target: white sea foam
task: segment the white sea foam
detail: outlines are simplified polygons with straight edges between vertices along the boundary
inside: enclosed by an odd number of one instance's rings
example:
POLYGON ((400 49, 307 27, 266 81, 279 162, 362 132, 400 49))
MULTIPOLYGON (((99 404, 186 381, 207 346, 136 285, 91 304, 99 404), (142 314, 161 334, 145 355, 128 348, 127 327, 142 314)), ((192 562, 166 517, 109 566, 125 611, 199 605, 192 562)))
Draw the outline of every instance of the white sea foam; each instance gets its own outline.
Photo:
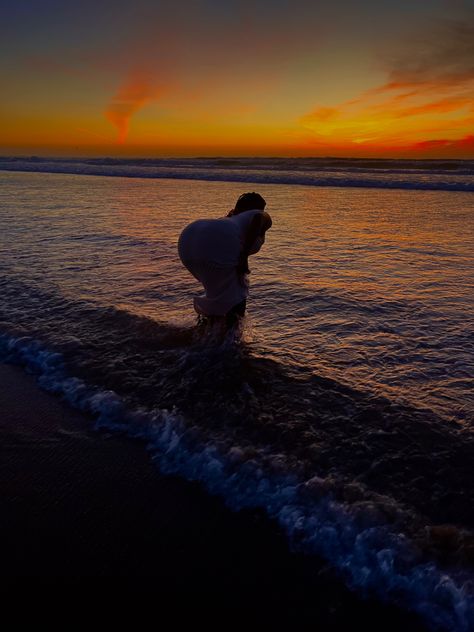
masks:
POLYGON ((382 519, 377 511, 371 512, 370 503, 351 505, 336 501, 331 493, 331 480, 317 477, 301 481, 296 475, 282 469, 277 455, 267 460, 262 452, 249 459, 238 445, 225 450, 198 431, 190 434, 187 422, 177 411, 140 409, 130 410, 116 392, 97 389, 78 378, 66 375, 61 355, 47 349, 38 341, 31 338, 0 334, 0 359, 22 365, 36 374, 42 387, 61 396, 73 406, 95 416, 97 427, 125 433, 131 437, 143 439, 161 472, 202 482, 210 493, 221 495, 228 505, 237 510, 244 507, 261 507, 284 528, 293 546, 321 556, 339 570, 349 585, 362 593, 375 594, 385 600, 395 602, 421 614, 429 627, 464 632, 474 628, 474 598, 472 592, 472 578, 459 571, 443 571, 433 562, 422 561, 413 543, 382 519))
POLYGON ((468 167, 456 169, 439 168, 416 165, 416 161, 410 161, 405 168, 391 168, 382 161, 376 166, 359 167, 355 165, 342 163, 335 166, 323 162, 309 161, 260 161, 249 159, 235 160, 222 164, 218 161, 188 160, 146 160, 108 159, 98 160, 26 158, 10 158, 0 157, 0 170, 107 176, 116 176, 138 178, 160 178, 292 185, 421 190, 474 191, 474 170, 470 161, 468 167))

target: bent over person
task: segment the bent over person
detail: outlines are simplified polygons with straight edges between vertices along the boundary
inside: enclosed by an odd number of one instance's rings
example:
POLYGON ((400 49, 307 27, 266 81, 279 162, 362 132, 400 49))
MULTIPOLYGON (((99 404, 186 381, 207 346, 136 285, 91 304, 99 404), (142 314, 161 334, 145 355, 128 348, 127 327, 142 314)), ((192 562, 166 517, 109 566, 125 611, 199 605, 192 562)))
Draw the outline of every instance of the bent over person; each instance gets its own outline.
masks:
POLYGON ((200 315, 206 317, 224 317, 228 325, 234 324, 245 312, 248 293, 248 257, 258 252, 265 241, 265 234, 272 224, 271 216, 264 211, 266 203, 262 196, 254 192, 244 194, 239 197, 235 206, 226 217, 215 219, 202 219, 194 221, 183 230, 178 240, 178 251, 182 263, 196 279, 202 283, 205 293, 194 298, 194 309, 200 315))

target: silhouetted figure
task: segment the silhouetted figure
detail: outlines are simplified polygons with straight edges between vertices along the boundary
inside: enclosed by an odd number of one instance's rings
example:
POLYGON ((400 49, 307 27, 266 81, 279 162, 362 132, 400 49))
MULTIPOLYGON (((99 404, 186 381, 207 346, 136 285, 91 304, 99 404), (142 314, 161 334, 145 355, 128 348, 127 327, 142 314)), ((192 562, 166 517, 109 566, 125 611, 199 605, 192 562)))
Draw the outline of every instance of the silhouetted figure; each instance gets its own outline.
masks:
POLYGON ((194 308, 201 317, 225 319, 227 326, 235 324, 245 313, 249 285, 248 280, 248 257, 258 252, 265 241, 265 234, 272 224, 271 216, 264 211, 266 203, 262 196, 253 192, 244 194, 239 197, 235 206, 226 217, 215 219, 202 219, 192 222, 181 233, 178 244, 179 255, 183 264, 204 287, 205 294, 194 297, 194 308))

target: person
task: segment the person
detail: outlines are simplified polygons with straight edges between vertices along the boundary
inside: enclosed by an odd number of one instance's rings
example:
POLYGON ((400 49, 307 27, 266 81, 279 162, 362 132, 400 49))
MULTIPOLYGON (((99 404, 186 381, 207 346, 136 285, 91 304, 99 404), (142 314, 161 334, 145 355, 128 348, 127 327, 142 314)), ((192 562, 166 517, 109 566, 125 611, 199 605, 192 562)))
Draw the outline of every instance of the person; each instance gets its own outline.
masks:
POLYGON ((241 194, 234 208, 224 217, 213 219, 198 219, 185 227, 178 240, 178 253, 183 264, 192 275, 203 284, 205 294, 194 297, 194 308, 200 318, 205 320, 224 319, 227 326, 233 326, 245 313, 249 287, 248 278, 249 270, 247 257, 258 252, 264 243, 266 231, 272 226, 271 216, 265 211, 266 202, 262 196, 254 192, 241 194))

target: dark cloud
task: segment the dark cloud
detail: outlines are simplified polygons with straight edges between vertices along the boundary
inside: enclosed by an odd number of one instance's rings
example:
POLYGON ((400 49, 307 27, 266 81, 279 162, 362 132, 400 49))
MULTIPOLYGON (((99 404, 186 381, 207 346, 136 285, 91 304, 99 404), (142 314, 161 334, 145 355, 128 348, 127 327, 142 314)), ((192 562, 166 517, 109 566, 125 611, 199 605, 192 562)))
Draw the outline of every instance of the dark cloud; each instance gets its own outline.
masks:
POLYGON ((464 19, 447 19, 426 24, 424 29, 405 37, 401 48, 399 40, 389 53, 386 47, 381 59, 382 69, 387 73, 387 81, 358 95, 351 99, 331 107, 316 107, 300 119, 301 124, 312 131, 314 142, 327 142, 343 147, 354 146, 350 143, 362 144, 366 149, 389 148, 408 153, 415 152, 424 155, 471 156, 474 149, 474 138, 472 134, 474 123, 474 12, 464 14, 464 19))
POLYGON ((459 85, 474 80, 474 12, 465 14, 464 19, 448 19, 433 23, 429 29, 425 27, 424 31, 405 38, 403 52, 385 55, 383 59, 383 68, 389 72, 390 83, 396 86, 404 83, 408 85, 433 83, 438 86, 442 84, 453 85, 459 85))

